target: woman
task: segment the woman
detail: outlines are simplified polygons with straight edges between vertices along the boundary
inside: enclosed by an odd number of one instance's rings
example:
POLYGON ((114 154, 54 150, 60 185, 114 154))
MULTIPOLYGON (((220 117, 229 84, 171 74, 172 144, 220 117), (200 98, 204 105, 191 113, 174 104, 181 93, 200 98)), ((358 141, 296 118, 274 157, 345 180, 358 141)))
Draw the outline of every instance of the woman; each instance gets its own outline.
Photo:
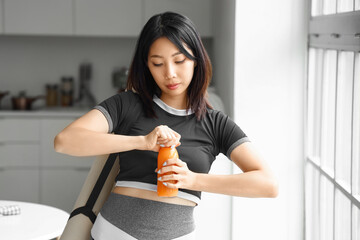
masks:
POLYGON ((212 71, 210 61, 199 36, 193 24, 187 17, 174 13, 168 12, 154 16, 146 23, 139 37, 129 73, 127 91, 113 96, 102 102, 92 110, 72 123, 55 137, 55 148, 57 152, 78 156, 100 155, 119 152, 121 170, 116 178, 116 186, 98 215, 90 234, 95 239, 194 239, 194 230, 193 211, 198 202, 202 191, 245 197, 275 197, 277 193, 277 184, 270 171, 253 148, 246 135, 234 122, 221 112, 212 109, 207 100, 206 95, 212 71), (243 172, 242 174, 226 175, 208 175, 211 164, 220 152, 228 156, 243 172), (169 159, 161 169, 157 169, 157 153, 161 146, 176 146, 181 159, 169 159), (159 197, 156 192, 157 173, 174 172, 159 179, 168 188, 179 188, 178 197, 159 197), (175 184, 169 182, 175 180, 175 184))

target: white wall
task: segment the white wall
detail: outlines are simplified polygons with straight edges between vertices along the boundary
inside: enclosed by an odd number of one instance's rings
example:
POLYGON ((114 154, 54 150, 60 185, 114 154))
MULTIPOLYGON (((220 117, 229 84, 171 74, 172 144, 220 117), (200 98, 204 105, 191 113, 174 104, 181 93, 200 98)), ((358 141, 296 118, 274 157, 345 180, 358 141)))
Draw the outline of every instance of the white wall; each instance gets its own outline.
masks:
POLYGON ((280 185, 280 193, 277 199, 255 199, 233 198, 233 239, 261 240, 266 239, 292 240, 303 239, 303 200, 303 117, 306 52, 306 25, 305 0, 281 0, 271 1, 261 0, 259 1, 236 1, 235 74, 234 93, 235 97, 234 112, 235 120, 248 135, 278 177, 280 185))

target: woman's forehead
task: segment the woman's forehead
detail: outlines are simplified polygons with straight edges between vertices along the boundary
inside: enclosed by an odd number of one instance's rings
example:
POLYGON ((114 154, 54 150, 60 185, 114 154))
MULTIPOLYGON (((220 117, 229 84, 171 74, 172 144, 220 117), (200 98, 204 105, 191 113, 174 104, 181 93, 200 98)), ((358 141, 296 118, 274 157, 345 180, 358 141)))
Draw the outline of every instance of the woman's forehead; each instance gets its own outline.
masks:
MULTIPOLYGON (((149 57, 161 58, 166 57, 176 57, 177 55, 181 55, 183 54, 177 46, 167 38, 165 37, 160 37, 151 44, 148 55, 149 55, 149 57)), ((192 54, 192 51, 187 47, 185 43, 184 42, 183 46, 188 53, 192 54)))

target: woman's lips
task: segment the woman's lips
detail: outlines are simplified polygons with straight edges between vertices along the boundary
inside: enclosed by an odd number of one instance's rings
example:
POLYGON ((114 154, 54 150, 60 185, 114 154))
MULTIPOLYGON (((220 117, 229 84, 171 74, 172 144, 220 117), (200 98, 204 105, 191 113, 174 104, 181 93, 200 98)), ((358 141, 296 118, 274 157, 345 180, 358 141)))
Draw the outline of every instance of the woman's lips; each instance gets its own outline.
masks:
POLYGON ((166 85, 168 89, 173 90, 177 89, 179 85, 180 84, 169 84, 167 85, 166 85))

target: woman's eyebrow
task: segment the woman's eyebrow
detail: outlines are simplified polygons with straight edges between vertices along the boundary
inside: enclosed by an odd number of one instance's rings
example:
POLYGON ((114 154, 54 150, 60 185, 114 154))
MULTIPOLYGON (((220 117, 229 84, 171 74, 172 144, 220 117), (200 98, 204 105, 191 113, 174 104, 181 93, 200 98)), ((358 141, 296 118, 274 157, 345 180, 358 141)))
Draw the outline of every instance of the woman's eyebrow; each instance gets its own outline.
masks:
MULTIPOLYGON (((162 58, 164 57, 156 54, 153 55, 151 55, 150 58, 162 58)), ((175 53, 171 55, 173 57, 184 53, 178 52, 175 53)))

